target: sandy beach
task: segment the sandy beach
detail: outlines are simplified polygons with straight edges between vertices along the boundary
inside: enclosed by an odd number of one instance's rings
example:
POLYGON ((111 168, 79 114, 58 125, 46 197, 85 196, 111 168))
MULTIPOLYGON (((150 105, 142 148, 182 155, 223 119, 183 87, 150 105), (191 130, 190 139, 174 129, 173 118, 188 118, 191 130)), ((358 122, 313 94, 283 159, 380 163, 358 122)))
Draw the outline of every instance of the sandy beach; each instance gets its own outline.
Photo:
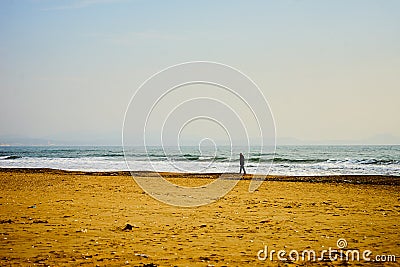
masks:
MULTIPOLYGON (((275 253, 272 259, 259 260, 265 255, 262 249, 291 251, 315 250, 318 257, 322 251, 330 248, 337 249, 337 239, 344 238, 347 242, 347 248, 361 251, 370 250, 369 258, 374 259, 376 255, 396 255, 397 262, 387 262, 383 265, 396 266, 400 259, 400 198, 399 177, 370 176, 304 177, 270 177, 253 193, 247 192, 251 176, 245 176, 229 194, 212 204, 195 208, 184 208, 166 205, 152 198, 137 185, 131 175, 125 172, 103 173, 70 172, 45 169, 36 170, 26 169, 1 169, 0 174, 0 265, 53 266, 78 265, 97 266, 215 266, 326 265, 344 265, 344 260, 329 261, 326 257, 320 261, 281 261, 275 253)), ((212 176, 168 173, 164 175, 173 183, 189 186, 195 186, 210 183, 212 176)), ((361 259, 347 262, 352 265, 368 264, 376 266, 377 262, 367 262, 361 259)))

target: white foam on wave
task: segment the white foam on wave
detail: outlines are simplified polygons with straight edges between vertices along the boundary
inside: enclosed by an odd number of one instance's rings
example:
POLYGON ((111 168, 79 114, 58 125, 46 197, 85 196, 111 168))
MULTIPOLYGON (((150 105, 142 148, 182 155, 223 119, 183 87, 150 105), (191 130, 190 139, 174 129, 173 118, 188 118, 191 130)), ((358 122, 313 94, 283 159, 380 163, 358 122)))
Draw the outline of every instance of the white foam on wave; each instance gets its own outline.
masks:
MULTIPOLYGON (((248 173, 261 173, 265 174, 269 171, 270 174, 279 175, 343 175, 348 174, 393 175, 400 176, 400 166, 395 164, 390 165, 366 164, 354 163, 346 161, 341 163, 335 162, 328 162, 309 164, 273 164, 270 170, 267 165, 260 164, 257 169, 257 164, 249 164, 246 168, 248 173)), ((87 158, 21 158, 10 160, 4 160, 0 161, 0 167, 11 168, 48 168, 79 171, 124 171, 129 170, 124 160, 112 160, 101 158, 87 158)), ((177 172, 181 171, 204 172, 238 172, 240 166, 235 162, 215 162, 210 165, 204 161, 197 161, 179 162, 179 168, 174 167, 169 161, 152 161, 134 160, 131 165, 136 169, 131 171, 158 171, 177 172)))

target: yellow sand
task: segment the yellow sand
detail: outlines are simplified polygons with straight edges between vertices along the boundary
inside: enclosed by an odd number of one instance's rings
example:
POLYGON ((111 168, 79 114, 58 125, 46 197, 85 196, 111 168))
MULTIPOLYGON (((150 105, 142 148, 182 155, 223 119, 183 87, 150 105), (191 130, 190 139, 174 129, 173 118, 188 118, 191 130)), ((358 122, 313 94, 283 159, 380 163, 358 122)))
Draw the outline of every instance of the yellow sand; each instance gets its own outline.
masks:
MULTIPOLYGON (((336 248, 337 238, 346 238, 349 248, 373 251, 372 257, 378 254, 397 255, 397 265, 400 260, 400 236, 399 232, 400 195, 398 186, 378 185, 361 185, 325 183, 287 182, 267 181, 254 193, 248 193, 249 181, 242 181, 227 195, 213 204, 196 208, 181 208, 163 204, 144 193, 130 176, 124 175, 111 176, 85 175, 51 172, 38 173, 32 172, 0 172, 0 265, 59 265, 118 266, 122 265, 143 266, 152 263, 159 266, 252 266, 285 264, 275 254, 273 260, 260 261, 256 254, 267 245, 269 249, 289 251, 293 249, 300 251, 311 249, 319 252, 330 247, 336 248), (122 230, 128 222, 135 228, 129 231, 122 230)), ((207 183, 208 181, 192 177, 188 179, 178 179, 178 183, 190 186, 207 183)), ((299 260, 288 265, 313 265, 340 264, 343 262, 312 262, 299 260)), ((367 264, 362 262, 349 261, 350 264, 367 264)), ((385 264, 395 266, 396 262, 385 264)))

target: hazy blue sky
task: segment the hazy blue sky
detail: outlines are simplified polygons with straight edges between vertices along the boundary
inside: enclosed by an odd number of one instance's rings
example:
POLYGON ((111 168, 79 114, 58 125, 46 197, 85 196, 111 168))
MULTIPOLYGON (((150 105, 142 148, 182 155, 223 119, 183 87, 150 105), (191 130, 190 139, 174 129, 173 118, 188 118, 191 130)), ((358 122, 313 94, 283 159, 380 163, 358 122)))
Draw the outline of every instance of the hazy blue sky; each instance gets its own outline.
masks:
POLYGON ((0 136, 16 136, 50 139, 119 143, 124 112, 133 93, 149 76, 170 65, 193 60, 215 61, 230 65, 244 72, 256 82, 267 97, 275 118, 278 140, 290 137, 313 142, 343 140, 363 141, 373 136, 382 135, 390 142, 399 142, 400 128, 400 1, 338 1, 134 1, 90 0, 66 1, 42 0, 18 1, 2 0, 0 4, 0 136))

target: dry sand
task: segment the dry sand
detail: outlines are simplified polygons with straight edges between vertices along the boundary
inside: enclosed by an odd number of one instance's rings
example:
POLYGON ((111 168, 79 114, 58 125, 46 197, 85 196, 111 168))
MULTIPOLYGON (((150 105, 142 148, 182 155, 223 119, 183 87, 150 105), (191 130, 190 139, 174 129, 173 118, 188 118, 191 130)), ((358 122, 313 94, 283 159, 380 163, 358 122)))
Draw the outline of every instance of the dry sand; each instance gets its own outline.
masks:
MULTIPOLYGON (((290 251, 312 249, 318 253, 330 247, 336 248, 337 238, 346 238, 349 249, 372 250, 371 258, 378 254, 397 255, 397 263, 385 263, 393 267, 400 262, 400 236, 399 232, 400 210, 399 178, 354 176, 328 177, 269 177, 255 193, 248 193, 249 180, 241 180, 229 194, 212 204, 195 208, 183 208, 166 205, 152 198, 144 192, 127 173, 86 173, 49 170, 12 170, 2 169, 0 173, 0 265, 59 266, 69 265, 106 266, 114 265, 149 266, 240 266, 285 265, 274 253, 274 260, 259 261, 256 254, 267 245, 269 249, 290 251), (127 223, 134 227, 130 230, 123 230, 127 223)), ((204 176, 168 174, 168 178, 175 183, 193 186, 210 182, 204 176)), ((292 266, 303 265, 341 265, 344 261, 324 262, 300 261, 286 263, 292 266)), ((368 262, 350 260, 349 264, 364 265, 368 262)))

